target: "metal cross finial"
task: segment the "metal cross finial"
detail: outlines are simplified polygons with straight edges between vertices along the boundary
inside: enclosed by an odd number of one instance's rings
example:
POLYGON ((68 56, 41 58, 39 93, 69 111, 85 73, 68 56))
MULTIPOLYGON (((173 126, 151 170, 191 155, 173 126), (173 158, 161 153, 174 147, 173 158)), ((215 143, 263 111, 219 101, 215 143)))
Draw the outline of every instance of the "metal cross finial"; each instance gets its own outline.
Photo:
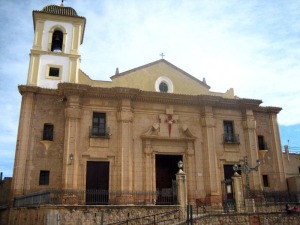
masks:
POLYGON ((165 56, 162 52, 160 55, 162 58, 162 60, 164 56, 165 56))

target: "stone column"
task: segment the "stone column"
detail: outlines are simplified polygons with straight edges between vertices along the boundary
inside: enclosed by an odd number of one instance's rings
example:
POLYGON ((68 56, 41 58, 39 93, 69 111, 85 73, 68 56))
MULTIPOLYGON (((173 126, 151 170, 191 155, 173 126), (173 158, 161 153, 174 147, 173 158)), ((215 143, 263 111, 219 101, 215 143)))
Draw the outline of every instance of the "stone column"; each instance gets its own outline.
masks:
POLYGON ((233 181, 234 197, 236 204, 236 210, 237 212, 241 212, 241 206, 242 206, 244 202, 243 187, 242 183, 242 179, 241 175, 239 175, 236 171, 232 178, 233 181))
POLYGON ((76 189, 78 181, 78 169, 80 161, 80 156, 78 153, 79 141, 80 122, 82 111, 80 108, 80 97, 75 95, 67 97, 67 107, 65 110, 65 130, 64 147, 63 170, 63 174, 62 187, 66 189, 76 189), (71 153, 73 156, 73 160, 70 160, 71 153))
POLYGON ((176 175, 177 191, 178 204, 183 208, 186 208, 187 204, 187 186, 186 177, 186 173, 184 172, 180 169, 176 175))
POLYGON ((202 121, 203 143, 203 157, 204 179, 204 186, 206 193, 208 199, 207 200, 211 202, 221 202, 221 190, 220 186, 221 182, 219 176, 217 163, 217 159, 215 133, 215 120, 213 116, 212 106, 204 106, 202 112, 202 121))
MULTIPOLYGON (((245 142, 246 154, 248 158, 248 163, 250 168, 251 167, 256 166, 256 162, 259 158, 258 153, 257 139, 256 130, 256 122, 252 110, 245 110, 243 123, 244 129, 245 142)), ((250 189, 260 190, 262 186, 261 183, 260 171, 259 170, 254 172, 249 173, 250 185, 250 189)))

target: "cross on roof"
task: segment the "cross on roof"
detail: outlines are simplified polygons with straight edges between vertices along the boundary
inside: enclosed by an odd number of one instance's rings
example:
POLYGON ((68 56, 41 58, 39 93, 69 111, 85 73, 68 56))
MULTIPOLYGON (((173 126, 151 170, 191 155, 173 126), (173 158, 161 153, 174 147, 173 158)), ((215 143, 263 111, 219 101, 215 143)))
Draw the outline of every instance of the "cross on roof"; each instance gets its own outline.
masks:
POLYGON ((160 55, 162 58, 162 60, 164 56, 165 56, 162 52, 160 55))

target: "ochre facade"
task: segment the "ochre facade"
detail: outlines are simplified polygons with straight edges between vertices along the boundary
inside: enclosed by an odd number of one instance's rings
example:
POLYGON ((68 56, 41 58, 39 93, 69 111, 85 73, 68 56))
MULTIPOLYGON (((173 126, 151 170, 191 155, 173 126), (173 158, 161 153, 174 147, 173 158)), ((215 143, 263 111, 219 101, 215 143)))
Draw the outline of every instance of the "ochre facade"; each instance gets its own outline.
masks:
POLYGON ((242 165, 244 157, 248 156, 248 164, 252 167, 256 166, 256 161, 260 160, 261 164, 257 170, 249 174, 251 189, 259 190, 266 189, 283 191, 287 190, 277 118, 281 108, 260 106, 261 100, 242 98, 235 96, 231 88, 225 93, 210 92, 208 85, 163 59, 142 66, 122 73, 117 70, 111 81, 94 81, 80 69, 78 47, 83 39, 85 19, 76 14, 66 15, 63 6, 53 6, 34 13, 35 35, 29 68, 28 83, 19 87, 22 98, 13 180, 13 197, 42 190, 59 189, 86 190, 89 186, 88 164, 92 162, 107 163, 107 183, 109 191, 154 191, 165 188, 173 174, 169 175, 170 171, 163 166, 179 158, 183 163, 183 169, 187 176, 188 201, 192 203, 199 199, 204 199, 211 202, 221 202, 225 195, 223 181, 233 174, 232 168, 234 164, 242 165), (53 52, 50 45, 57 40, 42 35, 54 35, 56 30, 62 33, 60 52, 53 52), (50 138, 45 136, 50 126, 50 138), (68 30, 72 31, 72 39, 69 35, 68 30), (55 75, 57 68, 60 73, 55 75), (52 25, 46 25, 50 20, 52 25), (51 68, 53 73, 48 73, 51 68))

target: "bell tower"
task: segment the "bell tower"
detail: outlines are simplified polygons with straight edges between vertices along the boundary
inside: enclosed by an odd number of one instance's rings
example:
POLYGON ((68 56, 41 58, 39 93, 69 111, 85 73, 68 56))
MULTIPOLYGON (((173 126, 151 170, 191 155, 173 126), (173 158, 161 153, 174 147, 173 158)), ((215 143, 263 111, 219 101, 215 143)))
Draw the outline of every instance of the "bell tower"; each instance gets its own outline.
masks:
POLYGON ((74 83, 78 83, 78 74, 80 66, 80 56, 78 50, 83 41, 86 19, 77 15, 77 13, 72 7, 65 7, 62 3, 60 6, 56 5, 49 5, 45 7, 40 11, 33 11, 34 35, 34 42, 30 54, 30 61, 28 74, 27 85, 56 89, 58 83, 65 82, 74 83))

